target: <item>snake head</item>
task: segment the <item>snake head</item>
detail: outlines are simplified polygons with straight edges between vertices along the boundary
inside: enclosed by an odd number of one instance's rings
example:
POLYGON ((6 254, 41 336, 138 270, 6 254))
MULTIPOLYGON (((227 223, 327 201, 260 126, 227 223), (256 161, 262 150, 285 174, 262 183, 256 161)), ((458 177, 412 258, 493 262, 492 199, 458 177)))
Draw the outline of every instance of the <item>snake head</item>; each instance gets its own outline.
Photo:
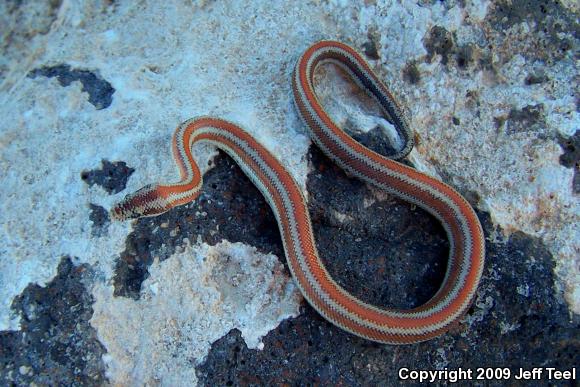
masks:
POLYGON ((134 219, 147 216, 154 216, 162 213, 168 211, 167 200, 161 195, 158 184, 150 184, 145 186, 133 193, 126 195, 125 198, 113 206, 110 211, 110 215, 112 219, 121 221, 130 219, 134 219))

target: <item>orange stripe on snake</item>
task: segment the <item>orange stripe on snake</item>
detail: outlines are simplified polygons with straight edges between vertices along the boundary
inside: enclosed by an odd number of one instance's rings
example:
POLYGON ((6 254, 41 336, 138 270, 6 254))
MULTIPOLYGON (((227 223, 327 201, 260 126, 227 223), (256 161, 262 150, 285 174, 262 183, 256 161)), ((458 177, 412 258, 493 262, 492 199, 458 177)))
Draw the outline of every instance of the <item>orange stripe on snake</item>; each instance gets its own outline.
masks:
POLYGON ((208 142, 223 150, 232 157, 261 192, 271 207, 278 222, 289 267, 302 294, 319 313, 334 324, 356 335, 382 343, 403 344, 424 341, 442 334, 461 318, 472 302, 482 274, 485 253, 483 232, 479 221, 472 208, 463 197, 448 185, 395 161, 404 157, 412 150, 413 136, 404 116, 388 89, 373 72, 367 62, 352 48, 342 43, 333 41, 321 41, 308 48, 298 61, 292 79, 292 89, 297 110, 313 140, 328 156, 349 173, 368 183, 421 207, 437 218, 444 226, 450 242, 449 262, 444 280, 438 292, 425 304, 413 309, 380 308, 366 303, 349 293, 335 282, 325 268, 316 248, 306 201, 299 187, 291 175, 273 155, 248 133, 233 123, 214 117, 200 117, 186 121, 177 128, 173 138, 173 154, 181 175, 180 183, 166 185, 149 185, 126 197, 111 210, 112 217, 119 220, 156 215, 193 200, 199 195, 202 184, 202 176, 191 154, 191 146, 197 142, 208 142), (313 87, 314 71, 318 65, 329 61, 341 66, 381 107, 385 115, 394 125, 403 141, 403 147, 389 158, 376 153, 354 140, 334 123, 319 103, 313 87))

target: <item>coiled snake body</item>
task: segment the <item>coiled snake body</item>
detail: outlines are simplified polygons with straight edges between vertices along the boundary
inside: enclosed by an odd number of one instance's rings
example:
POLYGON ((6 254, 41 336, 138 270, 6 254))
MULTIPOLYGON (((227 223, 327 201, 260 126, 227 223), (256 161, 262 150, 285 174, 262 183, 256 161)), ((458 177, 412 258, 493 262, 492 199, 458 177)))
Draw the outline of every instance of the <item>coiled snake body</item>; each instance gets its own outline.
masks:
POLYGON ((128 196, 111 210, 112 217, 119 220, 160 214, 174 207, 192 201, 199 195, 202 184, 202 175, 192 156, 191 147, 196 142, 208 142, 223 150, 233 158, 266 198, 277 220, 281 234, 289 268, 302 294, 319 313, 334 324, 356 335, 381 343, 402 344, 424 341, 440 335, 451 327, 468 309, 473 299, 482 274, 485 253, 483 232, 479 220, 468 202, 450 186, 393 160, 407 156, 413 145, 413 136, 399 107, 386 87, 373 72, 367 62, 352 48, 342 43, 333 41, 320 41, 308 48, 298 61, 292 79, 292 89, 297 110, 307 127, 313 140, 322 151, 346 171, 364 181, 425 209, 443 224, 450 242, 450 251, 446 275, 438 292, 426 303, 413 309, 405 310, 382 308, 367 304, 346 291, 332 279, 319 257, 316 247, 306 201, 299 187, 291 175, 272 154, 242 128, 230 122, 214 117, 200 117, 186 121, 178 127, 173 137, 173 154, 181 175, 180 183, 168 185, 149 185, 128 196), (313 75, 318 64, 331 60, 346 70, 356 82, 374 98, 394 124, 404 142, 403 148, 390 158, 378 154, 360 144, 335 125, 319 103, 313 88, 313 75))

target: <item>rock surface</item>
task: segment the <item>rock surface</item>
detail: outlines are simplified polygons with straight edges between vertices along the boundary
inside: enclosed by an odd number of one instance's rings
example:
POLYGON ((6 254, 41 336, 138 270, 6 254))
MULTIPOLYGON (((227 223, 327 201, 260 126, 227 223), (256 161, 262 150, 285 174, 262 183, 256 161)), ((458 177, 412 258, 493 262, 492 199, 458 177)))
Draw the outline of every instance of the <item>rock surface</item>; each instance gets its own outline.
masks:
MULTIPOLYGON (((0 123, 0 223, 5 231, 0 240, 0 385, 152 385, 342 384, 363 385, 402 383, 397 374, 400 367, 435 370, 482 367, 555 367, 564 370, 576 365, 579 356, 580 250, 578 48, 578 6, 572 1, 537 0, 397 1, 384 0, 291 2, 248 1, 244 8, 232 1, 103 2, 26 0, 0 3, 0 110, 4 118, 0 123), (347 289, 372 304, 410 308, 422 303, 435 293, 445 273, 448 244, 442 227, 425 212, 349 178, 312 147, 292 105, 289 78, 296 59, 309 44, 321 38, 341 39, 363 52, 406 109, 417 143, 408 163, 455 186, 478 211, 487 239, 487 262, 475 304, 457 327, 438 339, 412 346, 382 346, 359 339, 327 323, 302 299, 290 278, 273 214, 255 188, 230 159, 206 147, 195 147, 196 157, 206 176, 201 198, 160 216, 127 223, 110 222, 107 212, 113 202, 147 183, 171 180, 175 176, 169 141, 176 124, 192 116, 212 114, 239 122, 283 161, 307 194, 318 247, 333 277, 347 289)), ((317 92, 334 119, 356 138, 384 155, 397 140, 390 124, 371 101, 338 70, 326 65, 317 75, 317 92)))
MULTIPOLYGON (((348 334, 324 320, 309 305, 304 305, 299 317, 287 320, 265 337, 263 350, 248 349, 238 330, 234 330, 214 344, 206 360, 195 370, 202 385, 280 385, 296 383, 315 385, 351 385, 355 386, 409 384, 397 378, 400 368, 431 370, 456 369, 460 367, 475 370, 479 367, 509 367, 515 373, 519 367, 527 368, 535 364, 565 370, 575 366, 580 352, 580 346, 576 338, 580 324, 578 316, 571 317, 563 300, 554 293, 553 258, 541 241, 521 233, 514 233, 510 238, 500 243, 488 240, 486 268, 477 299, 459 326, 440 338, 412 346, 388 346, 375 344, 348 334)), ((309 175, 308 188, 311 193, 311 208, 318 248, 324 253, 330 272, 341 284, 358 296, 376 305, 390 305, 408 308, 421 304, 435 293, 444 273, 446 244, 443 231, 431 217, 396 199, 376 200, 366 187, 347 178, 314 150, 315 171, 309 175), (356 207, 365 202, 373 203, 365 209, 356 207), (338 219, 336 213, 347 214, 338 219), (356 236, 363 236, 357 244, 356 236), (334 195, 327 195, 330 188, 334 195)), ((487 214, 479 214, 487 236, 496 232, 487 214)), ((490 385, 505 385, 498 382, 490 385)))

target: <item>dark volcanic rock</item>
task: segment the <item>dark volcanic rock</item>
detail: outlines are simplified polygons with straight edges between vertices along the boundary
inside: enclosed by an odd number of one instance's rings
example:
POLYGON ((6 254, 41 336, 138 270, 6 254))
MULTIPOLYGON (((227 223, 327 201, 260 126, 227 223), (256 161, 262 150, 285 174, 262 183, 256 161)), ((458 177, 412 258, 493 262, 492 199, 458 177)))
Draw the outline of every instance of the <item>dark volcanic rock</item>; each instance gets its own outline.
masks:
POLYGON ((128 178, 130 177, 135 170, 127 166, 127 165, 124 161, 111 162, 107 160, 101 160, 102 168, 93 170, 85 171, 81 172, 81 178, 83 181, 91 186, 95 184, 100 186, 110 194, 114 194, 120 192, 125 189, 128 178))
POLYGON ((448 245, 443 228, 436 220, 421 209, 394 197, 381 201, 375 201, 374 196, 367 186, 358 180, 347 178, 343 171, 320 153, 317 148, 311 148, 311 159, 315 169, 308 177, 309 206, 318 248, 321 256, 330 273, 341 286, 365 301, 372 304, 409 308, 422 304, 434 295, 445 274, 448 245))
POLYGON ((113 95, 115 90, 108 81, 104 80, 98 73, 92 71, 80 69, 73 69, 67 63, 53 66, 46 66, 33 70, 29 73, 29 77, 34 78, 38 76, 43 76, 51 78, 56 77, 61 86, 69 86, 72 82, 77 81, 81 82, 82 86, 82 91, 87 93, 89 97, 89 102, 99 110, 105 109, 111 105, 113 95))
POLYGON ((19 297, 14 299, 12 307, 21 317, 21 330, 16 332, 8 331, 0 331, 0 385, 18 385, 59 386, 102 385, 106 380, 104 374, 104 365, 101 359, 105 350, 96 337, 96 332, 89 323, 93 313, 93 299, 83 284, 83 278, 90 269, 85 265, 74 267, 69 258, 63 258, 58 268, 58 275, 45 287, 30 284, 19 297))
POLYGON ((90 209, 90 213, 89 218, 92 222, 91 234, 94 236, 100 236, 104 235, 110 223, 108 213, 104 207, 90 203, 89 205, 90 209))
POLYGON ((568 168, 573 168, 574 172, 573 186, 572 189, 574 193, 580 193, 580 130, 577 130, 574 135, 568 138, 559 138, 559 142, 564 152, 560 157, 560 164, 568 168))
POLYGON ((521 52, 511 52, 510 55, 521 54, 536 59, 540 59, 550 62, 562 59, 576 48, 580 37, 580 26, 577 22, 577 15, 561 5, 560 1, 554 0, 499 0, 492 5, 486 18, 490 25, 500 34, 505 34, 505 30, 521 23, 527 22, 531 31, 525 37, 526 41, 521 47, 521 52), (571 36, 562 32, 568 32, 571 36))
POLYGON ((443 64, 447 64, 450 54, 453 52, 455 43, 454 42, 453 34, 448 31, 444 28, 440 26, 433 26, 429 32, 428 36, 425 37, 424 42, 424 46, 429 54, 429 61, 436 55, 441 55, 443 64))

